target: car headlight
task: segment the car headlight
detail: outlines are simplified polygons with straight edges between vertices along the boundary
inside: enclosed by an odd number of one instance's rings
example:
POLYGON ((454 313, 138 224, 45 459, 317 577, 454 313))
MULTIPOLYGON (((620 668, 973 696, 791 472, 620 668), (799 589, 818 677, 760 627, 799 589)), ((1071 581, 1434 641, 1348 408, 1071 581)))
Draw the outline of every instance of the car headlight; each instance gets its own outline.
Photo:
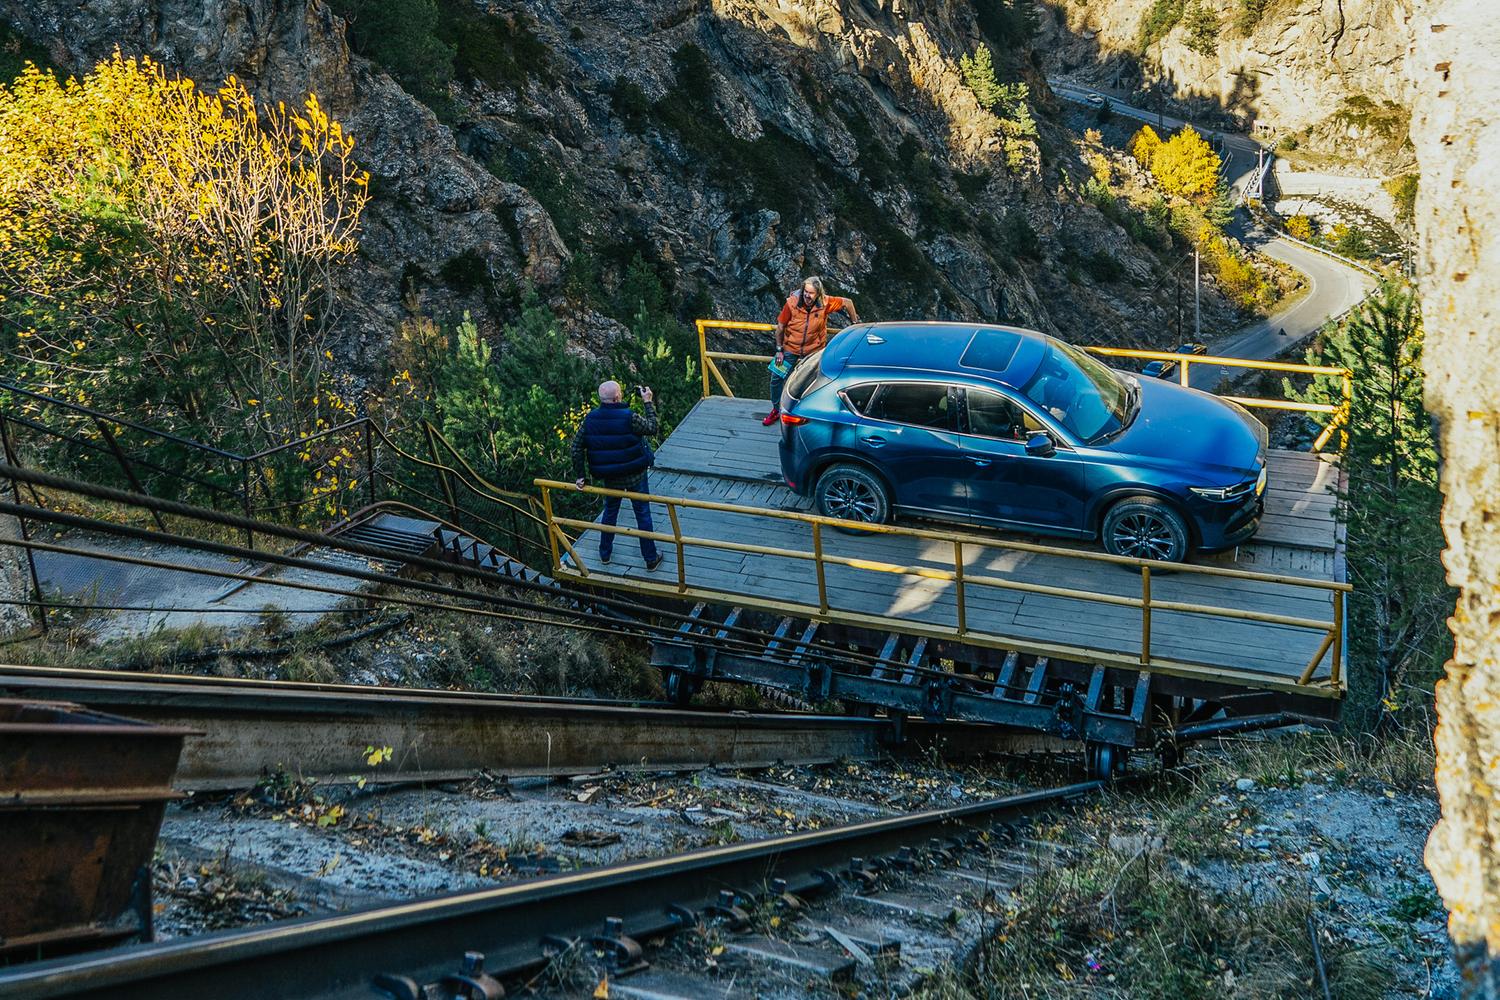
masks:
POLYGON ((1250 493, 1255 485, 1251 483, 1241 483, 1230 486, 1224 487, 1189 487, 1190 492, 1205 499, 1222 502, 1239 499, 1250 493))

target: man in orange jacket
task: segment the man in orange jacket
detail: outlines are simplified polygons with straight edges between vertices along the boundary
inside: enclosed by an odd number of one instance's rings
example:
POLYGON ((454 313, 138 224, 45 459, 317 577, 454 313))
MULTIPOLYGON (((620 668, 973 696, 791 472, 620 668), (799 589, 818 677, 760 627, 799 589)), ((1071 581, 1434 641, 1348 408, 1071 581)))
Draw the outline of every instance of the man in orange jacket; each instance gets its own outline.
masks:
POLYGON ((761 422, 768 427, 779 419, 779 406, 785 381, 801 359, 824 348, 827 338, 827 323, 830 313, 844 311, 852 323, 860 322, 853 299, 825 295, 822 279, 811 275, 804 282, 800 291, 788 297, 778 317, 775 330, 777 367, 786 366, 781 375, 773 371, 770 378, 771 411, 761 422))

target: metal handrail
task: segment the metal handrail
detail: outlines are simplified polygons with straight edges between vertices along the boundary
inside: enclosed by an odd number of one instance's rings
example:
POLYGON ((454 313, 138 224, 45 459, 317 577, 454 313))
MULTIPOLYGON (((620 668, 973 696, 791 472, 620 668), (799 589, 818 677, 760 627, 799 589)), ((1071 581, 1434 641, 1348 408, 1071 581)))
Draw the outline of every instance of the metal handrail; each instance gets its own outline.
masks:
MULTIPOLYGON (((1322 374, 1339 376, 1342 380, 1342 402, 1338 404, 1323 404, 1230 395, 1220 397, 1244 406, 1298 412, 1331 414, 1331 418, 1312 445, 1314 451, 1322 450, 1336 429, 1346 426, 1352 402, 1352 373, 1346 368, 1267 360, 1205 355, 1188 355, 1165 351, 1096 346, 1082 346, 1085 351, 1104 356, 1179 362, 1179 382, 1185 386, 1190 384, 1189 367, 1194 364, 1210 364, 1245 369, 1266 370, 1297 374, 1322 374)), ((696 319, 695 323, 698 335, 703 398, 712 395, 712 379, 728 397, 734 394, 716 361, 771 362, 773 355, 708 350, 707 331, 711 329, 766 331, 775 329, 774 324, 753 322, 705 319, 696 319)), ((1347 431, 1341 433, 1341 449, 1347 446, 1347 431)))
POLYGON ((0 391, 14 392, 47 404, 72 411, 96 419, 102 419, 109 422, 224 458, 242 460, 243 456, 164 431, 128 421, 117 416, 30 390, 7 380, 0 380, 0 391))
MULTIPOLYGON (((579 490, 574 484, 538 478, 555 576, 591 576, 565 529, 593 530, 675 544, 676 556, 676 594, 687 595, 693 588, 688 585, 684 552, 689 546, 813 562, 817 578, 818 604, 800 606, 811 616, 858 618, 862 615, 833 608, 829 598, 826 576, 827 565, 953 582, 957 623, 953 638, 1006 640, 1004 634, 969 629, 968 589, 977 586, 1136 608, 1141 611, 1141 648, 1134 664, 1149 669, 1192 670, 1193 666, 1160 660, 1151 653, 1152 612, 1159 611, 1201 615, 1326 632, 1317 652, 1299 676, 1296 687, 1343 689, 1341 643, 1335 640, 1343 631, 1344 595, 1353 589, 1350 584, 1220 567, 1164 562, 992 538, 960 532, 846 521, 814 514, 585 486, 582 493, 659 504, 667 508, 672 531, 648 531, 559 516, 552 511, 552 490, 579 490), (1154 599, 1151 592, 1152 572, 1168 571, 1276 584, 1328 592, 1332 607, 1331 621, 1239 609, 1154 599), (1045 585, 967 572, 964 546, 1061 556, 1077 560, 1126 566, 1140 572, 1140 597, 1045 585), (706 510, 810 525, 810 549, 792 549, 683 534, 678 509, 706 510), (897 564, 825 553, 821 536, 825 527, 856 529, 861 532, 911 538, 951 545, 951 569, 897 564), (1331 650, 1328 685, 1312 685, 1312 677, 1331 650), (562 558, 565 550, 577 572, 572 574, 562 558)), ((1088 651, 1119 661, 1123 655, 1088 651)), ((1219 669, 1199 666, 1195 672, 1219 669)))

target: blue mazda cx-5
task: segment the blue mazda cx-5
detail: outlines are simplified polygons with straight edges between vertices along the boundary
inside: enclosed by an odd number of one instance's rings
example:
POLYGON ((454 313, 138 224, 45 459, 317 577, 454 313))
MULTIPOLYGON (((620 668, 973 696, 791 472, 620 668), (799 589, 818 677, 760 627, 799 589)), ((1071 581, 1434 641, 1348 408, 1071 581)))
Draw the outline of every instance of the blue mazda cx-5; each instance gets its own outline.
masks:
POLYGON ((1266 429, 1241 406, 1195 389, 1114 370, 1077 347, 1043 334, 1018 328, 947 322, 861 324, 837 333, 822 352, 805 358, 787 380, 782 401, 780 458, 785 481, 828 517, 882 523, 897 514, 955 520, 1034 533, 1100 540, 1111 554, 1182 562, 1191 552, 1224 550, 1251 538, 1259 528, 1266 482, 1266 429))

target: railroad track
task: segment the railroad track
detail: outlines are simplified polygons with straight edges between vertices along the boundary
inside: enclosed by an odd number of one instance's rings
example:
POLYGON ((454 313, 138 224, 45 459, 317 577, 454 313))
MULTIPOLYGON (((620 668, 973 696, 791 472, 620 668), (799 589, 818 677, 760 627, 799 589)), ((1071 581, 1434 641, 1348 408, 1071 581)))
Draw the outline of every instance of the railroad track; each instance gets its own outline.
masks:
MULTIPOLYGON (((0 665, 0 695, 68 702, 153 723, 186 727, 204 734, 187 739, 174 784, 185 791, 250 787, 269 772, 282 771, 326 782, 349 781, 352 774, 383 782, 440 781, 467 778, 484 769, 512 776, 581 774, 605 769, 684 770, 715 765, 738 768, 876 758, 896 750, 894 720, 794 713, 752 713, 643 706, 628 703, 492 694, 0 665), (392 759, 374 772, 364 762, 370 746, 392 746, 392 759)), ((1006 738, 988 726, 931 726, 911 719, 900 734, 918 748, 940 737, 946 754, 965 756, 1006 747, 1006 738)))
POLYGON ((502 997, 507 984, 527 983, 549 996, 590 996, 601 980, 609 980, 607 996, 670 999, 830 993, 853 981, 882 996, 907 989, 933 960, 929 949, 967 918, 962 939, 980 940, 985 909, 1028 873, 1034 853, 1014 829, 1016 825, 1101 790, 1102 782, 1087 782, 930 811, 525 881, 507 886, 358 911, 49 961, 0 972, 0 995, 17 1000, 79 996, 125 998, 208 996, 223 1000, 276 997, 336 1000, 383 997, 404 1000, 502 997), (747 991, 744 982, 771 983, 769 990, 747 991), (902 942, 922 955, 903 961, 902 942), (546 987, 548 968, 560 972, 555 985, 546 987))

